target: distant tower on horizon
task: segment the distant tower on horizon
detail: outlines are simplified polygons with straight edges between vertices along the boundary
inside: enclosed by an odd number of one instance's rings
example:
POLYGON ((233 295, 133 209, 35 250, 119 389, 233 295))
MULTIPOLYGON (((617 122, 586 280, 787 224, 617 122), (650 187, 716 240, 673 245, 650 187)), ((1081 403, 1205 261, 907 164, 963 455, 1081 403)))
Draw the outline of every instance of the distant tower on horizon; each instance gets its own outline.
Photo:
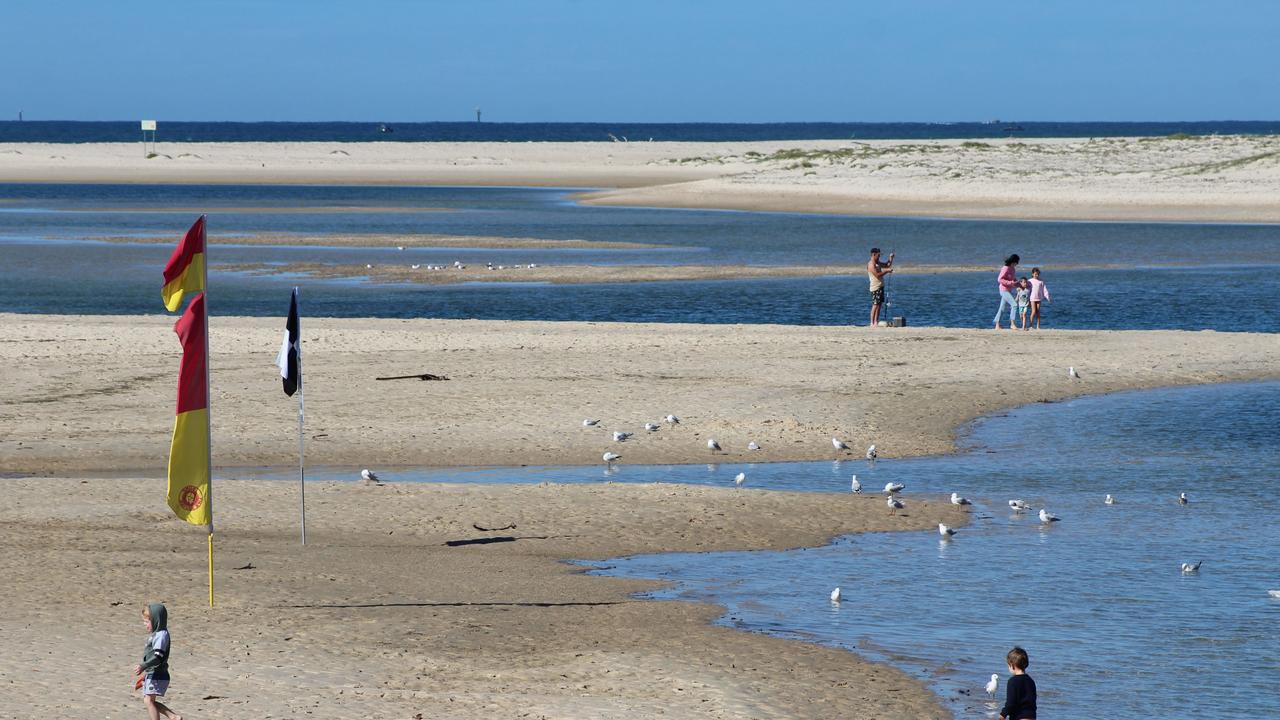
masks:
POLYGON ((476 122, 479 123, 481 122, 482 110, 478 105, 475 109, 476 118, 476 122))
POLYGON ((21 122, 23 121, 23 111, 19 109, 18 117, 18 121, 21 122))

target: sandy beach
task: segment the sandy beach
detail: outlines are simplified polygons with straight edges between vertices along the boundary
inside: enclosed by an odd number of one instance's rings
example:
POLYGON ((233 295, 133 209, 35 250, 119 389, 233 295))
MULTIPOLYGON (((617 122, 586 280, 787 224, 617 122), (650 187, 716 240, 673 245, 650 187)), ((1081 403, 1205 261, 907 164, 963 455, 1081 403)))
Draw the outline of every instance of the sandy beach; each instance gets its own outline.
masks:
POLYGON ((144 716, 130 676, 146 636, 138 618, 144 601, 166 601, 174 637, 169 704, 186 717, 445 718, 820 718, 944 717, 946 713, 922 684, 887 666, 866 662, 850 653, 710 626, 714 606, 637 601, 629 595, 652 584, 586 576, 561 561, 653 551, 788 547, 821 543, 834 534, 864 530, 925 529, 940 521, 961 525, 965 513, 951 506, 914 499, 908 514, 888 517, 880 497, 654 485, 492 486, 310 484, 307 548, 297 542, 296 487, 289 483, 224 481, 217 486, 216 609, 206 608, 204 534, 174 518, 163 505, 163 480, 73 478, 3 480, 6 500, 0 513, 6 651, 0 659, 0 717, 99 718, 144 716), (482 538, 509 538, 485 544, 465 543, 482 538), (472 525, 514 528, 481 532, 472 525))
MULTIPOLYGON (((958 427, 974 417, 1018 405, 1135 388, 1280 377, 1280 338, 1269 334, 1166 331, 1009 331, 921 328, 818 327, 313 318, 304 327, 310 462, 351 466, 592 464, 608 449, 635 463, 703 462, 710 459, 704 441, 713 436, 725 446, 725 458, 765 461, 832 459, 831 436, 842 437, 856 449, 875 442, 886 457, 948 452, 958 427), (672 413, 684 419, 680 426, 646 434, 641 426, 672 413), (423 373, 449 377, 449 381, 375 380, 423 373), (611 441, 612 430, 637 431, 636 438, 621 444, 611 441), (1067 366, 1079 369, 1082 381, 1068 381, 1067 366), (745 445, 754 439, 763 449, 748 455, 745 445), (598 427, 582 428, 583 418, 601 419, 598 427)), ((162 471, 167 454, 178 353, 170 317, 0 315, 7 336, 0 343, 0 367, 9 381, 0 392, 0 468, 44 474, 99 470, 162 471)), ((288 464, 280 449, 292 447, 296 409, 284 399, 274 364, 283 323, 275 318, 218 318, 211 325, 215 464, 226 467, 288 464)))
MULTIPOLYGON (((584 576, 560 561, 645 552, 810 546, 842 533, 963 524, 963 510, 914 497, 905 516, 889 517, 879 495, 774 493, 751 489, 616 485, 487 487, 313 483, 308 492, 312 545, 298 548, 294 484, 221 480, 218 485, 220 607, 204 609, 204 537, 161 505, 177 360, 171 317, 4 316, 0 347, 0 469, 36 477, 6 479, 0 527, 6 582, 0 600, 21 623, 5 629, 14 651, 0 661, 0 683, 25 687, 0 699, 0 714, 95 718, 140 711, 128 674, 141 643, 137 613, 146 599, 170 603, 175 638, 173 705, 190 717, 287 716, 488 717, 944 717, 948 714, 920 682, 845 652, 714 627, 715 607, 631 600, 644 583, 584 576), (482 544, 444 544, 495 536, 515 539, 482 544)), ((860 450, 875 441, 885 457, 948 451, 961 422, 1024 403, 1125 389, 1280 377, 1276 336, 1206 332, 1017 332, 982 330, 312 319, 304 327, 309 463, 377 469, 394 481, 396 465, 596 463, 605 449, 622 453, 624 463, 831 459, 833 435, 860 450), (640 424, 679 414, 681 424, 646 434, 640 424), (450 378, 439 381, 375 379, 427 372, 450 378), (716 437, 726 451, 713 459, 704 445, 716 437), (637 431, 634 440, 615 444, 609 432, 637 431), (1080 369, 1082 380, 1067 379, 1068 364, 1080 369)), ((294 459, 295 406, 283 396, 273 362, 280 335, 278 318, 216 318, 211 327, 215 464, 222 479, 244 466, 287 465, 294 459)))
POLYGON ((160 143, 157 154, 148 159, 137 144, 0 144, 0 182, 223 183, 485 185, 526 185, 607 189, 581 196, 582 201, 596 204, 831 213, 1025 219, 1280 222, 1280 138, 1272 136, 1209 136, 1205 137, 895 141, 836 140, 763 142, 451 143, 160 143))

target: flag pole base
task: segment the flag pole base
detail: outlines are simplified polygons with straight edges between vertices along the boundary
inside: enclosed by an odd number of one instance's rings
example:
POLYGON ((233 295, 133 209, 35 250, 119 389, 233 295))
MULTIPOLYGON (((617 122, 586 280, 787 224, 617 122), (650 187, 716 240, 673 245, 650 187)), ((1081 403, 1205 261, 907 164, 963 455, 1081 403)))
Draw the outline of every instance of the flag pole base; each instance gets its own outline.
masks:
POLYGON ((214 586, 213 563, 213 534, 211 531, 208 535, 208 599, 210 608, 214 608, 214 586))

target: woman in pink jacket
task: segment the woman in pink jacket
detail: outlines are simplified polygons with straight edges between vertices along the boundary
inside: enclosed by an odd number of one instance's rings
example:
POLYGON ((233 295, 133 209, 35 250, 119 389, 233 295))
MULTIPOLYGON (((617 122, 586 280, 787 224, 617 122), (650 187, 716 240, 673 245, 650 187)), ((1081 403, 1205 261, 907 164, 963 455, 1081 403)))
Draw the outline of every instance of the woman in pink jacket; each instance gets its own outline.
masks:
POLYGON ((1021 258, 1016 254, 1011 254, 1004 262, 998 276, 998 287, 1001 300, 994 321, 995 329, 1001 329, 1000 318, 1007 305, 1009 316, 1009 329, 1014 329, 1014 316, 1016 303, 1012 293, 1017 283, 1016 268, 1021 258))

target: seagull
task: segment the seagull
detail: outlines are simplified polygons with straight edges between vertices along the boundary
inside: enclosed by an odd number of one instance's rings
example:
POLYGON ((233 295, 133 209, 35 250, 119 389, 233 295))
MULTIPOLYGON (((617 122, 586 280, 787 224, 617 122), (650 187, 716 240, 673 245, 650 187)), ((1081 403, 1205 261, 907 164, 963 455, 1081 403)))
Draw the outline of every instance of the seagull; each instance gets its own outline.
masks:
POLYGON ((837 451, 848 450, 849 448, 847 444, 839 439, 833 437, 831 441, 832 441, 833 446, 837 451))
POLYGON ((654 432, 659 430, 659 425, 652 423, 645 423, 644 427, 646 431, 654 432))
POLYGON ((613 452, 605 452, 602 457, 603 461, 607 463, 605 464, 611 465, 615 462, 621 459, 621 455, 613 452))
POLYGON ((851 491, 856 494, 861 493, 862 489, 862 485, 858 480, 856 474, 852 476, 851 487, 851 491))
POLYGON ((748 443, 747 449, 753 451, 757 451, 761 449, 761 447, 756 441, 752 441, 748 443))
POLYGON ((961 496, 957 493, 953 492, 951 495, 951 504, 959 506, 971 505, 972 503, 968 499, 961 496))
POLYGON ((1009 508, 1016 512, 1021 512, 1027 510, 1027 504, 1024 500, 1018 499, 1012 499, 1008 501, 1009 508))
POLYGON ((998 689, 999 681, 999 675, 993 673, 984 688, 989 697, 994 698, 998 689))
POLYGON ((632 436, 632 433, 627 432, 615 431, 613 433, 613 438, 615 442, 624 442, 632 436))
POLYGON ((1059 517, 1048 512, 1047 509, 1042 508, 1039 512, 1039 518, 1041 522, 1047 524, 1060 521, 1059 517))
POLYGON ((866 453, 866 458, 870 461, 875 461, 878 455, 876 447, 873 443, 868 449, 866 453))
POLYGON ((884 492, 892 494, 897 493, 901 491, 905 488, 905 485, 901 483, 887 482, 884 487, 884 492))
POLYGON ((665 418, 665 422, 672 425, 676 424, 680 424, 681 421, 678 417, 671 414, 668 414, 665 418))
POLYGON ((366 264, 366 269, 372 269, 373 266, 370 264, 366 264))
POLYGON ((839 587, 837 587, 830 593, 830 601, 836 604, 840 603, 841 599, 841 591, 839 587))
POLYGON ((890 514, 894 515, 898 509, 903 509, 904 505, 900 500, 890 495, 887 499, 887 506, 890 510, 890 514))
POLYGON ((1081 379, 1080 375, 1072 365, 1068 370, 1068 374, 1071 379, 1081 379))
POLYGON ((957 531, 942 523, 938 523, 938 528, 939 534, 944 538, 948 538, 955 535, 957 531))
POLYGON ((1191 563, 1181 563, 1181 572, 1185 574, 1197 573, 1201 567, 1202 561, 1198 561, 1193 564, 1191 563))
POLYGON ((400 251, 402 251, 406 248, 403 246, 397 246, 397 250, 400 251))
POLYGON ((746 479, 745 472, 740 472, 735 476, 734 481, 736 485, 740 485, 744 483, 746 479))
POLYGON ((1115 499, 1111 494, 1107 494, 1103 503, 1107 505, 1113 505, 1117 503, 1115 499))
POLYGON ((717 452, 721 451, 721 447, 717 441, 713 438, 707 440, 707 446, 709 450, 713 452, 717 452))
POLYGON ((419 264, 412 264, 411 267, 411 269, 418 269, 422 266, 419 264))
POLYGON ((584 419, 582 423, 583 427, 587 427, 596 426, 600 421, 597 419, 584 419))
POLYGON ((363 469, 360 474, 363 480, 368 483, 379 483, 380 481, 376 474, 368 469, 363 469))
POLYGON ((1268 590, 1268 596, 1275 598, 1280 598, 1280 590, 1268 590))
POLYGON ((1178 501, 1180 505, 1184 506, 1188 504, 1189 500, 1185 492, 1181 492, 1178 501))

